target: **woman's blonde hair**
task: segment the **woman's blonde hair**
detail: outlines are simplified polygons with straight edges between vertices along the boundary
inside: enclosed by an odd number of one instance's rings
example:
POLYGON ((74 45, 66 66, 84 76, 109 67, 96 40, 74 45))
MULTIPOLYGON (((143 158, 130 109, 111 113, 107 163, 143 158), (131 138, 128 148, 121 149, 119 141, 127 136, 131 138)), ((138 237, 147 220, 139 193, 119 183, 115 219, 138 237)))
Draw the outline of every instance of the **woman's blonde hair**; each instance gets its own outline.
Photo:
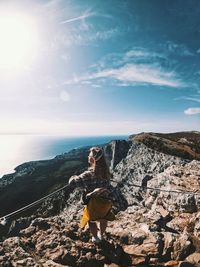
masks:
POLYGON ((93 158, 94 159, 93 168, 96 178, 97 177, 101 179, 109 179, 111 175, 109 168, 106 162, 103 149, 99 147, 92 147, 90 150, 91 155, 93 158))

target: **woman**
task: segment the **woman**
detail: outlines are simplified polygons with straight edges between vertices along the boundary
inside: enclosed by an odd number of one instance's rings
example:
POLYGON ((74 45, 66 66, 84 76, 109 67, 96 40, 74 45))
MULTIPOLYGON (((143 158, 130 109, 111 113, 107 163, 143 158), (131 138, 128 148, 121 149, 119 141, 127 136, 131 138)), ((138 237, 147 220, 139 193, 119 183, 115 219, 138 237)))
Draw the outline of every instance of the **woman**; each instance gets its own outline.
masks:
POLYGON ((81 228, 85 227, 88 222, 89 228, 92 234, 92 241, 98 243, 103 239, 103 235, 106 229, 108 220, 114 220, 115 216, 111 210, 113 202, 118 203, 122 210, 127 203, 119 193, 119 190, 115 190, 110 184, 110 178, 111 174, 105 160, 103 149, 99 147, 92 147, 89 154, 88 159, 90 166, 89 170, 85 172, 78 176, 72 176, 69 181, 70 191, 78 187, 86 190, 85 191, 86 199, 88 203, 84 209, 83 215, 81 221, 81 228), (98 232, 97 225, 95 221, 100 221, 100 232, 98 232))

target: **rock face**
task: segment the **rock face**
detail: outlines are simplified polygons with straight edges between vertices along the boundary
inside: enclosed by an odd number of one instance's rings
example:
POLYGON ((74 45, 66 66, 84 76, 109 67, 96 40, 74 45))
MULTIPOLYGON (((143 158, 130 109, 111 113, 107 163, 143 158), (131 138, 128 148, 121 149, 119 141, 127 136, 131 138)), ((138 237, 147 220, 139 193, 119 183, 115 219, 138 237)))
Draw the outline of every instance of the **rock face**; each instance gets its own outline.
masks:
MULTIPOLYGON (((68 196, 63 192, 49 199, 30 217, 20 218, 12 222, 9 226, 9 231, 4 231, 0 240, 0 266, 30 266, 39 267, 72 266, 76 267, 111 266, 186 266, 199 266, 200 262, 200 161, 187 159, 153 149, 138 141, 113 141, 104 147, 107 158, 113 172, 113 185, 118 184, 129 203, 127 211, 117 213, 117 219, 109 223, 104 241, 98 245, 91 242, 91 237, 88 228, 81 232, 79 222, 83 207, 80 201, 80 191, 75 191, 68 196), (158 188, 164 191, 148 189, 145 187, 158 188), (143 185, 140 188, 134 185, 143 185)), ((59 163, 61 159, 72 164, 72 155, 74 160, 78 157, 79 153, 75 151, 70 155, 63 155, 55 158, 59 163)), ((180 134, 179 141, 183 143, 193 142, 180 134)), ((86 156, 87 150, 82 155, 86 156)), ((23 168, 17 171, 22 172, 23 168)), ((63 172, 64 176, 66 168, 63 172)))
POLYGON ((104 148, 105 154, 106 157, 111 170, 115 170, 114 169, 119 162, 124 158, 126 157, 128 152, 130 148, 132 143, 131 141, 121 140, 114 140, 104 148))
MULTIPOLYGON (((149 180, 159 173, 161 173, 168 167, 174 164, 181 165, 185 164, 185 160, 177 157, 165 154, 149 148, 144 145, 144 144, 133 141, 131 146, 125 159, 124 157, 115 168, 113 174, 117 181, 121 182, 122 191, 130 193, 127 197, 130 205, 132 205, 136 200, 134 196, 139 193, 139 188, 132 186, 132 184, 142 185, 146 179, 149 180), (150 177, 146 177, 147 174, 150 177)), ((140 194, 138 201, 141 202, 142 198, 141 194, 140 194)))

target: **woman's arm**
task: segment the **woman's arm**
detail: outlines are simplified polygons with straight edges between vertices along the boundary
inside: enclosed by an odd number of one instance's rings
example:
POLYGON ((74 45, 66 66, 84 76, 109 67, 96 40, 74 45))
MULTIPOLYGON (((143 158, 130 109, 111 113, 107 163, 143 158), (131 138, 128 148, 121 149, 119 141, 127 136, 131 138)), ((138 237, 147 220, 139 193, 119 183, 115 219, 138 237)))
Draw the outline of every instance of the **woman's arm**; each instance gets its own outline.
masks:
POLYGON ((72 191, 76 188, 86 188, 89 180, 90 180, 92 173, 90 171, 86 171, 81 174, 77 176, 76 175, 71 177, 69 180, 69 186, 71 191, 72 191))

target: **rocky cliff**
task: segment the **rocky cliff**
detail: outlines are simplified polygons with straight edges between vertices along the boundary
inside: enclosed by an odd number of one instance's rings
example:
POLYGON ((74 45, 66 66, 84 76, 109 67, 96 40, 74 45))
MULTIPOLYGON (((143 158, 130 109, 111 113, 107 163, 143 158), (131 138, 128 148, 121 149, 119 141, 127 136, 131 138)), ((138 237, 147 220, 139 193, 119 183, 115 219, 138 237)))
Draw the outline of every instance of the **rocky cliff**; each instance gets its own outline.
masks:
MULTIPOLYGON (((104 146, 106 156, 113 172, 113 185, 119 186, 128 200, 129 206, 127 210, 117 214, 117 220, 109 223, 105 240, 98 245, 92 243, 88 229, 81 231, 79 227, 79 221, 83 207, 80 201, 80 194, 78 190, 67 196, 64 192, 46 200, 40 208, 23 218, 16 219, 8 223, 8 229, 2 235, 0 246, 0 266, 44 266, 48 267, 59 266, 83 266, 87 267, 94 266, 180 266, 200 266, 200 161, 190 159, 190 157, 180 156, 180 151, 177 152, 178 156, 173 152, 177 149, 172 146, 170 151, 165 149, 158 149, 137 140, 137 135, 126 140, 116 140, 104 146), (145 187, 158 188, 164 191, 150 190, 145 187), (134 186, 134 185, 143 185, 142 189, 134 186)), ((79 162, 83 163, 79 151, 73 151, 73 153, 57 157, 56 160, 66 162, 79 158, 79 162)), ((79 171, 85 168, 84 164, 75 169, 79 171)), ((87 148, 80 153, 85 157, 87 153, 87 148)), ((56 175, 56 169, 54 165, 52 173, 56 175)), ((66 176, 67 167, 63 171, 63 176, 66 176)), ((187 133, 184 137, 181 132, 181 138, 187 139, 187 133)), ((63 168, 59 165, 59 171, 63 168)), ((40 173, 38 169, 35 175, 40 173)), ((2 227, 1 232, 6 229, 2 227)), ((14 184, 15 179, 10 184, 14 184)))

